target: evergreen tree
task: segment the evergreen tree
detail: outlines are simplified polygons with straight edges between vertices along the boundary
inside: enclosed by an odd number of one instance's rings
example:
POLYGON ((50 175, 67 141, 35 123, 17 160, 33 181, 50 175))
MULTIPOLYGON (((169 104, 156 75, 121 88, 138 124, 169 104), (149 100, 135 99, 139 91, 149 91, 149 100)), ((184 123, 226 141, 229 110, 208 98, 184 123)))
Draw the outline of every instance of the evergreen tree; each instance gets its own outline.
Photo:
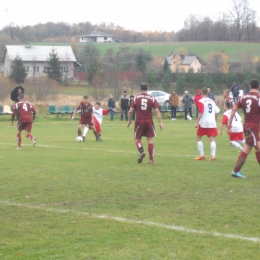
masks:
POLYGON ((151 85, 150 86, 151 89, 156 86, 159 80, 159 76, 157 71, 153 69, 150 69, 148 72, 147 78, 147 82, 151 85))
POLYGON ((48 77, 60 83, 62 82, 62 76, 60 62, 58 55, 55 49, 52 49, 50 53, 49 54, 48 64, 49 64, 46 69, 46 73, 48 74, 48 77))
POLYGON ((167 59, 164 60, 163 68, 163 72, 165 72, 169 69, 169 65, 167 59))
POLYGON ((19 84, 24 82, 24 80, 26 77, 27 76, 26 69, 21 58, 17 55, 12 64, 11 67, 10 79, 14 80, 15 82, 19 84))
POLYGON ((177 79, 176 86, 176 92, 179 94, 183 94, 184 90, 185 92, 186 86, 186 80, 185 75, 183 75, 179 74, 177 79))
POLYGON ((162 83, 162 87, 164 91, 169 92, 171 88, 172 77, 172 73, 170 69, 168 68, 164 74, 162 78, 161 85, 162 83))

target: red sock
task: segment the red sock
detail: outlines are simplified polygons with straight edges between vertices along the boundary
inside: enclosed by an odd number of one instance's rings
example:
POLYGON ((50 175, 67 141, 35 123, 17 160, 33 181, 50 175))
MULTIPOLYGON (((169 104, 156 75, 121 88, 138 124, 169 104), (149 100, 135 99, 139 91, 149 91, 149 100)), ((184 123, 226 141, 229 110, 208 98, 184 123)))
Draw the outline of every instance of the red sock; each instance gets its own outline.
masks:
POLYGON ((248 155, 247 153, 246 155, 246 153, 242 151, 239 156, 236 163, 234 170, 234 172, 238 172, 240 171, 242 167, 245 162, 248 155))
POLYGON ((154 157, 154 144, 148 144, 148 149, 150 160, 153 161, 154 157))
POLYGON ((33 138, 32 134, 29 133, 25 136, 31 140, 33 139, 33 138))
POLYGON ((21 134, 17 134, 17 139, 18 147, 22 146, 21 145, 21 134))
POLYGON ((136 141, 135 142, 136 146, 138 150, 143 147, 142 142, 138 140, 136 141))
POLYGON ((260 166, 260 152, 256 152, 255 155, 256 153, 256 157, 259 164, 260 166))

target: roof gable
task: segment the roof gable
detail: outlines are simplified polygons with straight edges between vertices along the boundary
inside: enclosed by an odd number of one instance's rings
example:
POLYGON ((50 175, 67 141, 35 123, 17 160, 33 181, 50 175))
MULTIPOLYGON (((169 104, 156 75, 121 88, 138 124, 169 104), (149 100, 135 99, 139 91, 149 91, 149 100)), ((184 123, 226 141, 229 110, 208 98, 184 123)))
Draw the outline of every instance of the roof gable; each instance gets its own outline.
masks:
POLYGON ((61 62, 62 61, 71 61, 75 62, 76 60, 75 56, 72 50, 71 46, 32 46, 30 45, 29 47, 24 45, 7 45, 6 47, 6 51, 3 59, 4 61, 5 56, 8 54, 10 60, 14 60, 15 59, 17 55, 23 60, 21 61, 48 61, 51 53, 53 49, 54 49, 58 56, 61 62))
POLYGON ((93 31, 88 34, 80 36, 77 37, 81 37, 84 36, 87 37, 113 37, 113 35, 106 33, 105 33, 101 31, 95 30, 93 31))

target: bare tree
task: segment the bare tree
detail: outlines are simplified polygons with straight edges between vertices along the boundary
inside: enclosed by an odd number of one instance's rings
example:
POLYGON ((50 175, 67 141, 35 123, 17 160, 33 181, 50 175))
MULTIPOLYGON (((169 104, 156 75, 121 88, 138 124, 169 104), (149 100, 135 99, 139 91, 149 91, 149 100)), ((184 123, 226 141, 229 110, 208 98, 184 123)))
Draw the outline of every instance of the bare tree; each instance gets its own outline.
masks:
POLYGON ((233 6, 231 11, 229 12, 231 23, 235 26, 237 35, 237 40, 241 42, 243 34, 246 32, 246 28, 255 21, 256 13, 256 12, 249 7, 249 1, 247 0, 233 0, 233 6))

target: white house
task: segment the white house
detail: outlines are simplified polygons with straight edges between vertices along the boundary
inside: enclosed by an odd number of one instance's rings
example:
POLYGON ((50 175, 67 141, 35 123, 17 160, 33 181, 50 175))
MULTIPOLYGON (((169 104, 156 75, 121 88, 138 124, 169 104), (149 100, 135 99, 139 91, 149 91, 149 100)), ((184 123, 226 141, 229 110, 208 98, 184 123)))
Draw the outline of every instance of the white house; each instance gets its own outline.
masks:
POLYGON ((113 36, 109 34, 96 30, 86 35, 84 35, 78 36, 79 40, 79 42, 98 43, 111 42, 113 42, 113 36))
POLYGON ((27 77, 37 77, 46 76, 45 69, 48 64, 48 60, 53 49, 54 49, 58 56, 61 65, 62 77, 65 78, 73 78, 75 66, 79 65, 76 60, 75 56, 72 50, 71 46, 33 46, 29 44, 23 45, 7 45, 4 55, 2 60, 3 66, 4 75, 10 76, 12 62, 16 59, 17 55, 22 60, 28 74, 27 77))
POLYGON ((166 61, 167 61, 170 68, 173 73, 177 71, 175 70, 179 70, 181 72, 186 72, 186 73, 191 69, 193 69, 194 73, 196 73, 200 72, 204 64, 204 63, 199 57, 194 54, 182 55, 171 53, 170 55, 166 57, 166 61))

